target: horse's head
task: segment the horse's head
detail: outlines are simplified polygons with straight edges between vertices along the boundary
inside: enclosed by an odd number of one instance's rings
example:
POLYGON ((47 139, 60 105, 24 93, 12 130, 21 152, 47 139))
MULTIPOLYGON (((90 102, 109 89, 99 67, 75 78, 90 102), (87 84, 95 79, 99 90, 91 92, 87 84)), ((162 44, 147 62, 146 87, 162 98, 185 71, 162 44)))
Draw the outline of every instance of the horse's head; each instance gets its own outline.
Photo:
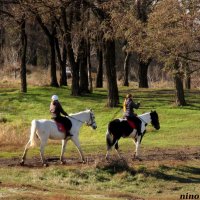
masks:
POLYGON ((151 119, 151 123, 153 127, 157 130, 161 129, 160 128, 159 118, 157 112, 155 111, 151 111, 150 113, 151 119))
POLYGON ((86 123, 87 125, 92 127, 94 129, 98 128, 97 127, 95 119, 95 116, 92 110, 90 108, 88 114, 89 112, 89 118, 87 122, 86 123))

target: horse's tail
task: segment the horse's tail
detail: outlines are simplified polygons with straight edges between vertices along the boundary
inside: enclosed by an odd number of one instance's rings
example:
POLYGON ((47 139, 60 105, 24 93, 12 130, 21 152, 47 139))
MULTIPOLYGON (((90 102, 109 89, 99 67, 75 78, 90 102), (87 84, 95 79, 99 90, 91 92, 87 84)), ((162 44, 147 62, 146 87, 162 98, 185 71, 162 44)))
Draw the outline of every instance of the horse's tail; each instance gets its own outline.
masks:
POLYGON ((34 146, 38 143, 36 141, 37 137, 36 139, 36 133, 37 121, 36 120, 32 120, 31 127, 30 142, 31 142, 30 146, 34 146))

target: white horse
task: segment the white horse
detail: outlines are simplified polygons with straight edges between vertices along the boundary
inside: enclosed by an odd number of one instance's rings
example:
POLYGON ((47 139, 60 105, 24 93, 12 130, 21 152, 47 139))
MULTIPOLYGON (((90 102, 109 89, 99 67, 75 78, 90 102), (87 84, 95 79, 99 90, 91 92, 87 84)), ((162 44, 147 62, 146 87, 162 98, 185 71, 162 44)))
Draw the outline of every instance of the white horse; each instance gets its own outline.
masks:
POLYGON ((27 152, 30 147, 35 145, 37 137, 39 138, 40 142, 40 152, 41 160, 44 166, 48 165, 47 164, 44 155, 44 149, 48 139, 57 140, 62 140, 62 148, 60 158, 61 163, 63 164, 64 162, 64 154, 66 147, 67 142, 71 139, 77 148, 79 153, 83 163, 84 161, 85 163, 85 159, 82 151, 81 148, 79 140, 79 130, 83 123, 86 123, 86 125, 90 126, 94 129, 98 128, 97 127, 94 114, 91 110, 88 110, 73 114, 70 114, 68 118, 69 118, 72 124, 72 126, 70 132, 73 136, 65 138, 65 134, 64 133, 59 131, 55 122, 56 121, 44 119, 37 120, 33 120, 31 124, 31 131, 30 138, 27 144, 26 144, 24 152, 20 164, 23 165, 25 161, 27 152))
POLYGON ((143 134, 139 135, 137 134, 137 130, 132 128, 129 124, 127 120, 128 119, 115 119, 108 124, 108 127, 106 135, 107 148, 106 159, 110 158, 109 157, 109 152, 114 144, 115 146, 115 150, 116 150, 119 157, 120 159, 121 157, 121 156, 118 150, 119 147, 118 142, 121 137, 128 138, 132 138, 134 141, 136 146, 135 153, 135 158, 138 158, 139 151, 139 147, 142 139, 146 131, 146 125, 150 123, 151 123, 153 127, 157 130, 160 129, 160 125, 158 115, 156 111, 152 111, 138 116, 142 123, 141 124, 141 133, 143 134))

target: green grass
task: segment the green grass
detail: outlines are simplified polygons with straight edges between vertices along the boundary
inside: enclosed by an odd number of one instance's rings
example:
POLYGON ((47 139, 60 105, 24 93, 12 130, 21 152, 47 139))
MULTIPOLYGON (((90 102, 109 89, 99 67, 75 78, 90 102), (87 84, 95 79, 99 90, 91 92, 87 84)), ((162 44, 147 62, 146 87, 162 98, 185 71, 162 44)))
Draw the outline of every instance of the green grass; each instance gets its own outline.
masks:
MULTIPOLYGON (((16 193, 19 199, 34 199, 30 195, 38 194, 36 199, 56 199, 56 195, 60 195, 60 199, 76 199, 76 197, 81 199, 133 199, 138 196, 148 199, 179 199, 181 194, 188 192, 200 195, 199 190, 200 177, 199 174, 199 159, 183 162, 179 165, 170 162, 163 164, 157 161, 149 163, 137 163, 136 165, 122 166, 118 163, 105 164, 101 166, 92 166, 79 164, 78 168, 75 166, 51 166, 48 168, 4 167, 0 167, 0 199, 15 199, 16 193)), ((27 94, 21 94, 16 88, 0 88, 0 163, 3 159, 10 158, 19 158, 22 153, 29 134, 30 123, 34 119, 50 119, 49 106, 52 94, 57 94, 65 110, 69 113, 75 113, 91 107, 94 111, 98 128, 95 131, 85 126, 82 127, 80 133, 80 140, 84 154, 92 156, 105 155, 106 150, 105 137, 108 122, 123 115, 121 107, 111 108, 106 108, 107 94, 106 89, 95 89, 94 93, 78 97, 74 97, 70 95, 70 89, 67 87, 58 88, 46 87, 29 87, 27 94)), ((151 125, 147 125, 147 133, 142 142, 142 146, 144 150, 152 149, 156 148, 165 150, 170 149, 198 148, 200 144, 200 137, 199 133, 200 127, 200 91, 196 90, 186 91, 186 100, 188 105, 184 107, 177 107, 173 104, 174 100, 174 91, 168 89, 164 90, 156 89, 136 89, 119 87, 121 106, 126 93, 132 93, 135 101, 141 101, 141 108, 137 111, 138 115, 151 110, 156 110, 159 114, 161 129, 156 132, 151 125)), ((45 150, 45 155, 50 156, 59 156, 61 146, 60 142, 51 142, 51 140, 45 150)), ((133 142, 129 139, 121 139, 119 143, 124 155, 134 149, 133 142)), ((79 159, 78 154, 73 144, 69 142, 65 156, 68 158, 75 158, 79 159)), ((28 158, 39 156, 39 151, 37 147, 29 151, 28 158)))

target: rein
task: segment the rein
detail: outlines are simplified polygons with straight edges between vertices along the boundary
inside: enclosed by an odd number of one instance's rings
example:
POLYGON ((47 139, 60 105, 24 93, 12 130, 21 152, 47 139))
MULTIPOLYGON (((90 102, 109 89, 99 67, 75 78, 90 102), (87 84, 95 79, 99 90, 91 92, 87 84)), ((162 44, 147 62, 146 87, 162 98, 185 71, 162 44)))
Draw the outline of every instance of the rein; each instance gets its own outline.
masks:
MULTIPOLYGON (((68 117, 73 119, 82 123, 86 123, 83 121, 82 121, 70 116, 68 116, 68 117)), ((92 123, 91 124, 87 123, 85 124, 88 126, 92 125, 94 123, 93 120, 91 120, 92 123)), ((91 115, 91 112, 90 115, 90 119, 92 119, 91 115)))
POLYGON ((67 117, 77 120, 76 121, 82 122, 80 123, 84 123, 86 122, 82 121, 70 116, 67 117))

